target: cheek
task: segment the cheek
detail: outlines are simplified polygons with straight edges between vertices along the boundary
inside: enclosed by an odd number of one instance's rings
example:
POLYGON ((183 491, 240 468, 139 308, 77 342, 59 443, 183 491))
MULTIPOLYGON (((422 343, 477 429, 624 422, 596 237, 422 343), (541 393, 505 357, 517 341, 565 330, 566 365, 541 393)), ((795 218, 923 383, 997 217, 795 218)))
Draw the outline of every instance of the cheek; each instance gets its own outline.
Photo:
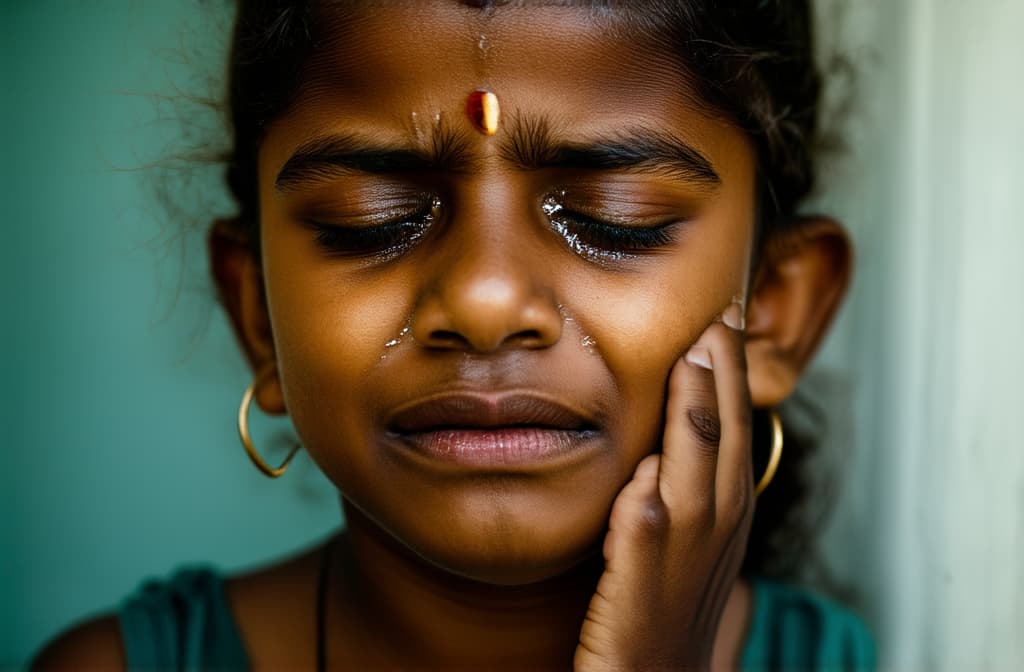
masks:
POLYGON ((643 271, 635 274, 603 275, 576 284, 573 305, 582 329, 594 339, 596 348, 617 381, 628 414, 651 426, 661 417, 667 378, 674 364, 735 298, 744 298, 748 275, 753 218, 749 208, 733 207, 728 200, 716 214, 696 222, 682 234, 673 252, 647 259, 643 271))
POLYGON ((385 282, 369 273, 339 273, 337 264, 316 249, 312 235, 301 228, 266 219, 263 230, 263 262, 266 293, 278 363, 287 408, 305 445, 312 450, 341 426, 352 425, 369 401, 360 386, 380 363, 389 343, 400 334, 410 300, 411 282, 396 280, 393 275, 385 282))

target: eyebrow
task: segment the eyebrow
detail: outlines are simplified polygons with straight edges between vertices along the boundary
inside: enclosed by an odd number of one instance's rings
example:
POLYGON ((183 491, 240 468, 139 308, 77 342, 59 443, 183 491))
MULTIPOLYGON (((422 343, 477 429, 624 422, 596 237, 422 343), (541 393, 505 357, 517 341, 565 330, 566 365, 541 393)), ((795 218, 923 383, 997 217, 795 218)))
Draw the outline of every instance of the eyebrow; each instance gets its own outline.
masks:
POLYGON ((333 178, 342 173, 353 172, 376 174, 454 170, 467 165, 469 143, 457 134, 442 130, 433 135, 430 147, 414 147, 382 144, 376 141, 350 134, 316 137, 301 145, 286 162, 275 179, 275 188, 280 191, 286 191, 333 178))
MULTIPOLYGON (((543 117, 528 118, 516 116, 512 121, 509 133, 500 147, 501 156, 524 170, 555 168, 582 170, 623 170, 660 174, 713 188, 722 182, 709 160, 694 147, 668 133, 637 127, 580 141, 562 142, 556 140, 549 121, 543 117)), ((286 162, 275 179, 275 188, 281 192, 332 179, 346 172, 385 174, 444 171, 456 172, 472 170, 468 138, 441 127, 432 136, 430 147, 414 147, 384 144, 351 134, 316 137, 301 145, 286 162)))
POLYGON ((502 151, 504 158, 527 170, 543 168, 560 168, 590 170, 623 170, 654 173, 702 184, 710 188, 717 187, 722 181, 711 162, 698 150, 682 140, 664 132, 642 127, 625 128, 612 134, 571 142, 559 142, 554 139, 550 122, 544 118, 526 119, 516 117, 502 151))

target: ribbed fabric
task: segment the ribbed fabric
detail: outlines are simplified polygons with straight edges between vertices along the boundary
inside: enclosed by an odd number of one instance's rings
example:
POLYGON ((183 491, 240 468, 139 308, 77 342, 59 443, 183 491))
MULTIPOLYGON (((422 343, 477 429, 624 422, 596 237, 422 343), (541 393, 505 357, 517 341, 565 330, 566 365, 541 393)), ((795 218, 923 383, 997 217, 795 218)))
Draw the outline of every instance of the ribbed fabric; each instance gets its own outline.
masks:
POLYGON ((215 671, 245 669, 249 667, 246 652, 227 602, 222 582, 218 573, 208 568, 194 568, 180 571, 167 581, 150 580, 143 584, 138 591, 123 602, 119 611, 120 624, 128 669, 133 671, 168 670, 196 671, 203 670, 215 671))
MULTIPOLYGON (((166 581, 148 581, 122 604, 119 614, 128 667, 132 671, 166 670, 215 671, 249 669, 248 659, 234 620, 227 604, 220 575, 209 567, 182 570, 166 581)), ((875 670, 874 642, 864 624, 851 612, 833 602, 801 588, 755 578, 753 582, 753 613, 740 667, 746 672, 791 671, 854 672, 875 670)))
POLYGON ((876 666, 874 642, 864 623, 850 611, 834 602, 798 587, 752 577, 753 597, 753 613, 740 667, 746 672, 805 670, 828 672, 857 672, 874 670, 876 666))

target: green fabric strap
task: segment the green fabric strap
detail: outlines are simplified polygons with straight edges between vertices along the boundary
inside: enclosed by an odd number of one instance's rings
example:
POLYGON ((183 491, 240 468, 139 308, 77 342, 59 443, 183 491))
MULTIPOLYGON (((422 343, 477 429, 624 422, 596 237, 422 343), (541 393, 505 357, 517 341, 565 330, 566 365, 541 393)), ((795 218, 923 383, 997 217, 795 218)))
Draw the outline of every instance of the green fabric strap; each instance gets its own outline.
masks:
POLYGON ((147 581, 138 591, 123 602, 119 612, 123 643, 129 670, 227 670, 248 669, 248 659, 227 601, 219 573, 207 568, 181 570, 168 581, 147 581))

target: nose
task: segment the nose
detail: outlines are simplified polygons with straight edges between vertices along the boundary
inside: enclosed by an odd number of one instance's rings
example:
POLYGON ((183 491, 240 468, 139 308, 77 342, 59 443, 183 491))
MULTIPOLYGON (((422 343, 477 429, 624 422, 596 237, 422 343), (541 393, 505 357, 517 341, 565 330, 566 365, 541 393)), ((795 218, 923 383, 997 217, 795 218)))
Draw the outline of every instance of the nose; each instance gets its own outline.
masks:
POLYGON ((410 330, 415 341, 423 347, 486 354, 509 349, 544 349, 557 343, 562 333, 562 314, 552 288, 550 270, 538 263, 537 250, 529 245, 529 232, 522 227, 510 226, 479 211, 476 216, 450 222, 444 247, 433 261, 433 269, 413 315, 410 330))

